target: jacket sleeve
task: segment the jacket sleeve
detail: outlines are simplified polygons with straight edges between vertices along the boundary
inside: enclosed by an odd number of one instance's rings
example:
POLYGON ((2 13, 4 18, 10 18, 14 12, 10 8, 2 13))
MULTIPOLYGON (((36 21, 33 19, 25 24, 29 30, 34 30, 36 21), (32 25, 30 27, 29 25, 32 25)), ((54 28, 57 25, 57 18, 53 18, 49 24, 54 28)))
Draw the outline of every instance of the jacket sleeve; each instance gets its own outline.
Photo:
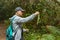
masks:
POLYGON ((34 19, 36 15, 34 14, 31 15, 25 18, 20 17, 18 20, 18 24, 19 22, 22 23, 30 21, 34 19))

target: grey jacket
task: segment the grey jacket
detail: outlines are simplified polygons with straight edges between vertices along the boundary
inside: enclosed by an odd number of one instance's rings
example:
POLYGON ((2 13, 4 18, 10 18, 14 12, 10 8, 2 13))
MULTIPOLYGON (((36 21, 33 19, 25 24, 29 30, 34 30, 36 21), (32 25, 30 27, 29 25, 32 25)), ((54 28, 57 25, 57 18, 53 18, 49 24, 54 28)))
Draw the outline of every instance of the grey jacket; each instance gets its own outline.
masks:
POLYGON ((14 17, 15 17, 14 20, 12 21, 13 25, 12 23, 13 27, 13 29, 15 32, 17 28, 18 28, 15 38, 15 40, 20 40, 21 39, 21 35, 22 29, 21 28, 23 23, 30 21, 33 19, 35 19, 33 18, 37 15, 33 14, 25 18, 20 17, 16 15, 15 15, 12 17, 10 19, 11 21, 13 18, 14 17))

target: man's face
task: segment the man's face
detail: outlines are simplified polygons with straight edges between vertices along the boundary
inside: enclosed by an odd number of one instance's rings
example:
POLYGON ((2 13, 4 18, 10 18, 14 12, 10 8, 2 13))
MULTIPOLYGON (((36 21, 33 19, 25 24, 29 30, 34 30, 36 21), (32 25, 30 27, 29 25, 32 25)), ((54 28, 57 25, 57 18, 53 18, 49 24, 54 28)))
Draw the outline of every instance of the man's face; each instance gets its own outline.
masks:
POLYGON ((23 11, 17 11, 17 13, 19 16, 23 16, 23 11))

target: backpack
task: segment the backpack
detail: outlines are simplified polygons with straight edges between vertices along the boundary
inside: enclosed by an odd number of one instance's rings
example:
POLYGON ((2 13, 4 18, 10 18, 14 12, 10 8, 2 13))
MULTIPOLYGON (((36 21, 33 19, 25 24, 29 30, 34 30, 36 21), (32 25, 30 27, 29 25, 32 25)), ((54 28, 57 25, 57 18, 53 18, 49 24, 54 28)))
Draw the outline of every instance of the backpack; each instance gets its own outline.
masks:
POLYGON ((13 21, 15 17, 13 17, 13 18, 10 23, 10 24, 7 29, 6 32, 6 40, 13 40, 14 38, 15 37, 11 34, 13 34, 13 30, 12 21, 13 21))

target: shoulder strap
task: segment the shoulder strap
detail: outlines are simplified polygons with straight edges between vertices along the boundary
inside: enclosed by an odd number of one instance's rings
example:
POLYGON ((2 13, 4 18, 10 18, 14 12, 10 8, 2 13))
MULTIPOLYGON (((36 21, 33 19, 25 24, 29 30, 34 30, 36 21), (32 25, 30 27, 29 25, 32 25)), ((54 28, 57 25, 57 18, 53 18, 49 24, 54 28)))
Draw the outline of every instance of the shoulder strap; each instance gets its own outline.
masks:
POLYGON ((11 21, 12 22, 13 21, 15 17, 13 17, 11 21))
POLYGON ((10 24, 12 24, 13 19, 14 21, 15 16, 11 19, 10 24))
MULTIPOLYGON (((12 26, 12 21, 13 21, 15 17, 14 16, 10 22, 10 26, 11 24, 12 26)), ((12 31, 13 29, 13 28, 11 25, 12 31)))

